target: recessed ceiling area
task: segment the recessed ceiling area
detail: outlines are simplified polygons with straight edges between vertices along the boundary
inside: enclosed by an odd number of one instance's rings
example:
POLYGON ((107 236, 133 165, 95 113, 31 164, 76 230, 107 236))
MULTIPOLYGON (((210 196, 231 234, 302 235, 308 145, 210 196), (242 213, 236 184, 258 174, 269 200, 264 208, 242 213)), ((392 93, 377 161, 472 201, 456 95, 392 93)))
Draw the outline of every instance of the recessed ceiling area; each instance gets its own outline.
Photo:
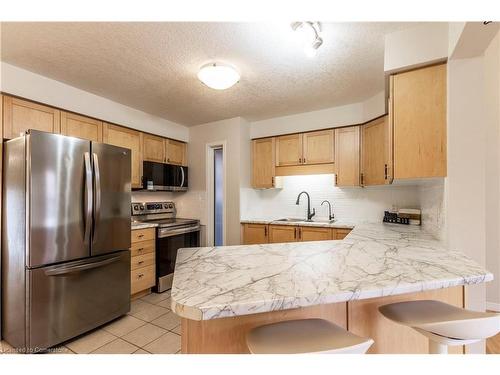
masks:
POLYGON ((306 56, 289 23, 193 23, 189 22, 133 23, 124 22, 82 23, 4 23, 2 27, 1 55, 2 61, 143 111, 188 126, 240 116, 252 121, 310 111, 363 101, 384 89, 383 59, 384 55, 384 36, 389 33, 415 26, 415 23, 321 23, 323 43, 314 58, 306 56), (241 76, 240 81, 227 90, 212 90, 199 81, 197 75, 200 67, 211 61, 225 62, 236 67, 241 76))

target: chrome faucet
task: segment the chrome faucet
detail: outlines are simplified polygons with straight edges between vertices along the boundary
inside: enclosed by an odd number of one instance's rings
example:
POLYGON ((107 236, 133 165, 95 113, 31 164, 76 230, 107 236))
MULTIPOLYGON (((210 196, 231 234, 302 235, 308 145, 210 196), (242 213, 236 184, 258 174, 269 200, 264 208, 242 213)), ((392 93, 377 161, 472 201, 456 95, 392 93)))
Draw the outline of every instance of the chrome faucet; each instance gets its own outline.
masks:
POLYGON ((299 205, 300 198, 302 194, 306 194, 308 200, 307 203, 307 220, 305 221, 311 221, 312 217, 315 216, 315 211, 314 207, 311 213, 310 206, 310 198, 309 194, 305 191, 302 191, 298 196, 296 201, 296 205, 299 205))
POLYGON ((325 200, 320 204, 323 205, 325 203, 327 203, 329 208, 329 219, 330 221, 334 220, 334 213, 333 215, 332 210, 331 203, 329 201, 325 200))

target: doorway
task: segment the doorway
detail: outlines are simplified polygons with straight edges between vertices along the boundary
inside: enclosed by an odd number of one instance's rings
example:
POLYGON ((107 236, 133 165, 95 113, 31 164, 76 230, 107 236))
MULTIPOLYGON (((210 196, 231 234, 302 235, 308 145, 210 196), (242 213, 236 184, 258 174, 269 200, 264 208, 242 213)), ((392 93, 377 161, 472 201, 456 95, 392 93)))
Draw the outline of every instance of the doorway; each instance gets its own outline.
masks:
POLYGON ((208 207, 207 218, 206 246, 224 246, 226 243, 226 154, 226 148, 225 141, 221 142, 215 142, 207 145, 207 209, 208 207))

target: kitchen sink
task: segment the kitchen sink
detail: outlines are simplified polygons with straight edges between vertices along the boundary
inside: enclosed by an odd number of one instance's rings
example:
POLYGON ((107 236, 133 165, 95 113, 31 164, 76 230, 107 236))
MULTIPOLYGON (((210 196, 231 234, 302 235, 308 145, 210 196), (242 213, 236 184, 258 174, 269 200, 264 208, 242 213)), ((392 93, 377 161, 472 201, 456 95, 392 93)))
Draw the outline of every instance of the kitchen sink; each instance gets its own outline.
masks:
MULTIPOLYGON (((304 219, 292 218, 284 218, 276 220, 278 222, 309 222, 304 219)), ((335 218, 334 220, 322 219, 314 220, 314 218, 311 222, 310 220, 309 223, 325 223, 330 224, 335 222, 335 218)))

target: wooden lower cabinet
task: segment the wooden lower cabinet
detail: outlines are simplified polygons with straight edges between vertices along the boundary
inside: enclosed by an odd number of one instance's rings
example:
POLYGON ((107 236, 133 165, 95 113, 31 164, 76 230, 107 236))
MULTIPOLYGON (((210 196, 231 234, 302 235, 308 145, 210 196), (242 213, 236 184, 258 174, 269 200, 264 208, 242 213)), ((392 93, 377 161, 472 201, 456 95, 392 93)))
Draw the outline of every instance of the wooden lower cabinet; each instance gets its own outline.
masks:
POLYGON ((241 243, 245 245, 257 244, 274 243, 299 242, 310 241, 336 240, 340 240, 346 237, 352 229, 344 228, 331 228, 304 226, 283 225, 275 224, 270 225, 264 224, 257 224, 243 223, 241 226, 241 243))
MULTIPOLYGON (((428 291, 369 299, 313 306, 232 317, 198 321, 181 318, 181 353, 249 353, 246 343, 246 335, 252 328, 270 323, 295 319, 302 319, 319 318, 331 321, 355 334, 373 339, 374 343, 367 353, 380 354, 428 354, 428 340, 422 335, 411 329, 388 320, 378 310, 379 306, 393 302, 429 299, 437 300, 463 307, 464 301, 464 287, 454 287, 428 291)), ((450 347, 450 353, 464 353, 463 347, 450 347)))
POLYGON ((302 227, 299 227, 299 241, 314 241, 331 240, 333 239, 332 234, 332 229, 330 228, 303 227, 302 227))
POLYGON ((255 327, 276 322, 296 319, 317 318, 328 320, 346 329, 346 302, 332 304, 312 306, 308 307, 255 314, 201 321, 197 321, 183 318, 181 321, 181 352, 185 354, 215 354, 230 353, 234 354, 243 353, 249 353, 248 347, 246 343, 246 334, 255 327))
POLYGON ((242 225, 242 243, 246 245, 257 244, 263 244, 269 242, 269 226, 262 224, 252 224, 246 223, 242 225))
POLYGON ((334 228, 333 231, 333 239, 337 240, 341 240, 345 238, 352 230, 353 229, 346 229, 334 228))
POLYGON ((297 242, 298 240, 298 231, 296 226, 280 225, 269 225, 269 243, 276 243, 297 242))
POLYGON ((155 228, 148 228, 146 229, 131 230, 131 295, 133 296, 145 292, 149 292, 150 288, 154 286, 156 278, 155 253, 155 228))
MULTIPOLYGON (((402 354, 424 354, 428 353, 428 339, 421 334, 410 328, 391 321, 387 319, 378 311, 378 307, 387 304, 405 301, 419 300, 428 299, 440 301, 460 307, 464 307, 464 288, 460 286, 458 287, 446 288, 436 290, 392 296, 361 300, 349 301, 347 313, 349 331, 360 336, 373 338, 374 343, 367 353, 402 354)), ((463 347, 459 346, 449 346, 449 353, 463 354, 463 347)))

